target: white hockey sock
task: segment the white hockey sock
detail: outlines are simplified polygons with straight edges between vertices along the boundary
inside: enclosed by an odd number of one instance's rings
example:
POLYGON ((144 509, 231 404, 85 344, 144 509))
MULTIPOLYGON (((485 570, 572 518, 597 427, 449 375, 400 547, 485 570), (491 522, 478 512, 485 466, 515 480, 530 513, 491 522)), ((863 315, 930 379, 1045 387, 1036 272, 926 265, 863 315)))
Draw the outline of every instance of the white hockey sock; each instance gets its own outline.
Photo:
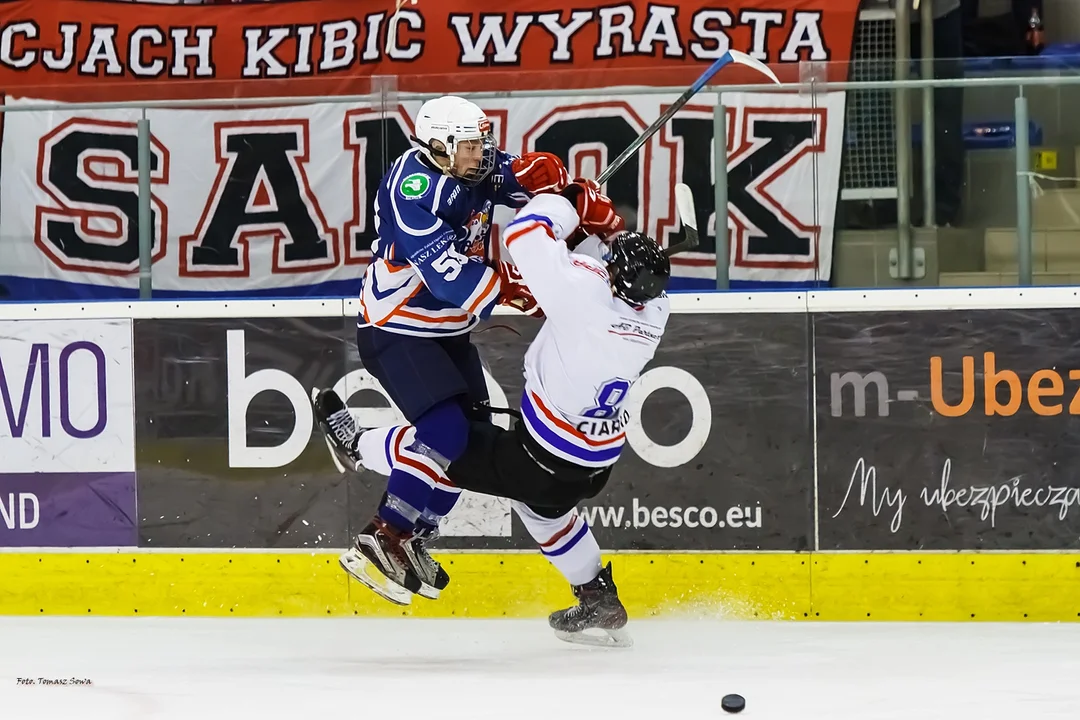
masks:
POLYGON ((564 576, 570 584, 576 586, 585 584, 595 579, 601 571, 601 553, 597 542, 585 520, 574 509, 557 519, 550 519, 538 515, 522 503, 515 501, 511 504, 530 534, 540 546, 543 554, 564 576))
POLYGON ((358 439, 356 447, 365 468, 381 475, 388 476, 392 470, 391 457, 391 444, 397 432, 409 426, 394 426, 372 429, 362 433, 358 439))

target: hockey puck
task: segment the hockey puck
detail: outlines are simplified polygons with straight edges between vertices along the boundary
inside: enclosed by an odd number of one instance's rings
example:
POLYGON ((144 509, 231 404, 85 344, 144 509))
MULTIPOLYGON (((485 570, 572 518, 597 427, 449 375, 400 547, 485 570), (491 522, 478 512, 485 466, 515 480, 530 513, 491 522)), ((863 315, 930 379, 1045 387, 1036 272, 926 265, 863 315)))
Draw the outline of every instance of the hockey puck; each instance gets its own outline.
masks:
POLYGON ((722 698, 721 706, 724 711, 731 713, 740 713, 745 707, 745 700, 741 695, 735 694, 729 694, 722 698))

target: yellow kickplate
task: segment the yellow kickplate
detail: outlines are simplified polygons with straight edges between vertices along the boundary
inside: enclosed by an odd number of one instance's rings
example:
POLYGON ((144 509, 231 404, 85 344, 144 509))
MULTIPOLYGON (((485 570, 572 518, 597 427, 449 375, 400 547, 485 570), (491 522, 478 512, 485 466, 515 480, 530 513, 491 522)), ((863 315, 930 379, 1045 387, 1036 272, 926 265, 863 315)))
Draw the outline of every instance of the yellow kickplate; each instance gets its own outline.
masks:
MULTIPOLYGON (((387 602, 352 580, 338 566, 337 551, 312 553, 154 552, 116 552, 0 553, 0 615, 48 615, 302 617, 333 616, 463 618, 541 618, 574 602, 567 583, 542 555, 531 553, 451 553, 436 555, 453 579, 438 601, 416 597, 405 609, 387 602)), ((609 554, 619 592, 632 617, 699 617, 745 619, 878 620, 995 620, 1080 621, 1080 554, 881 553, 645 554, 609 554)))

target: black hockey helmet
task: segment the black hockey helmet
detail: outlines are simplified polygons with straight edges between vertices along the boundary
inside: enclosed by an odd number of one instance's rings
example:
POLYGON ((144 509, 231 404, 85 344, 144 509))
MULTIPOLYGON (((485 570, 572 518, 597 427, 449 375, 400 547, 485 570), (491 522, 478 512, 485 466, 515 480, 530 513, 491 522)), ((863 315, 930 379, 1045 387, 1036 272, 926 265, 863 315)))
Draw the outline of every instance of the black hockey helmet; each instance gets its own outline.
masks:
POLYGON ((657 242, 640 232, 623 231, 616 234, 609 242, 610 254, 607 260, 607 267, 614 294, 632 305, 642 305, 660 296, 666 287, 671 273, 669 259, 657 242))

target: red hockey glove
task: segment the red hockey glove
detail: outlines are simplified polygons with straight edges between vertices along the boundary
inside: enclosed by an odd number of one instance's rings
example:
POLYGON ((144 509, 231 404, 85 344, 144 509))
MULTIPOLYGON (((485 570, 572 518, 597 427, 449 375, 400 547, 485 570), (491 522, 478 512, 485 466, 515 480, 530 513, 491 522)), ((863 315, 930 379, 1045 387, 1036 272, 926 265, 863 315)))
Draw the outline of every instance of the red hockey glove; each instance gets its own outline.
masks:
POLYGON ((575 206, 580 220, 580 227, 587 233, 605 237, 623 226, 623 220, 616 214, 612 201, 607 196, 601 193, 599 187, 595 181, 581 178, 577 178, 560 193, 575 206))
POLYGON ((501 260, 499 270, 502 281, 502 291, 498 303, 502 305, 506 305, 532 317, 543 318, 544 313, 529 290, 516 266, 501 260))
POLYGON ((511 169, 520 185, 527 191, 533 194, 550 193, 557 193, 564 189, 569 183, 569 176, 561 160, 553 154, 545 152, 531 152, 511 161, 511 169))
POLYGON ((625 229, 625 221, 621 216, 617 216, 615 225, 613 229, 600 233, 595 233, 587 231, 584 227, 580 226, 575 230, 567 240, 568 249, 572 252, 592 234, 598 235, 602 242, 608 243, 612 237, 619 232, 625 229))

